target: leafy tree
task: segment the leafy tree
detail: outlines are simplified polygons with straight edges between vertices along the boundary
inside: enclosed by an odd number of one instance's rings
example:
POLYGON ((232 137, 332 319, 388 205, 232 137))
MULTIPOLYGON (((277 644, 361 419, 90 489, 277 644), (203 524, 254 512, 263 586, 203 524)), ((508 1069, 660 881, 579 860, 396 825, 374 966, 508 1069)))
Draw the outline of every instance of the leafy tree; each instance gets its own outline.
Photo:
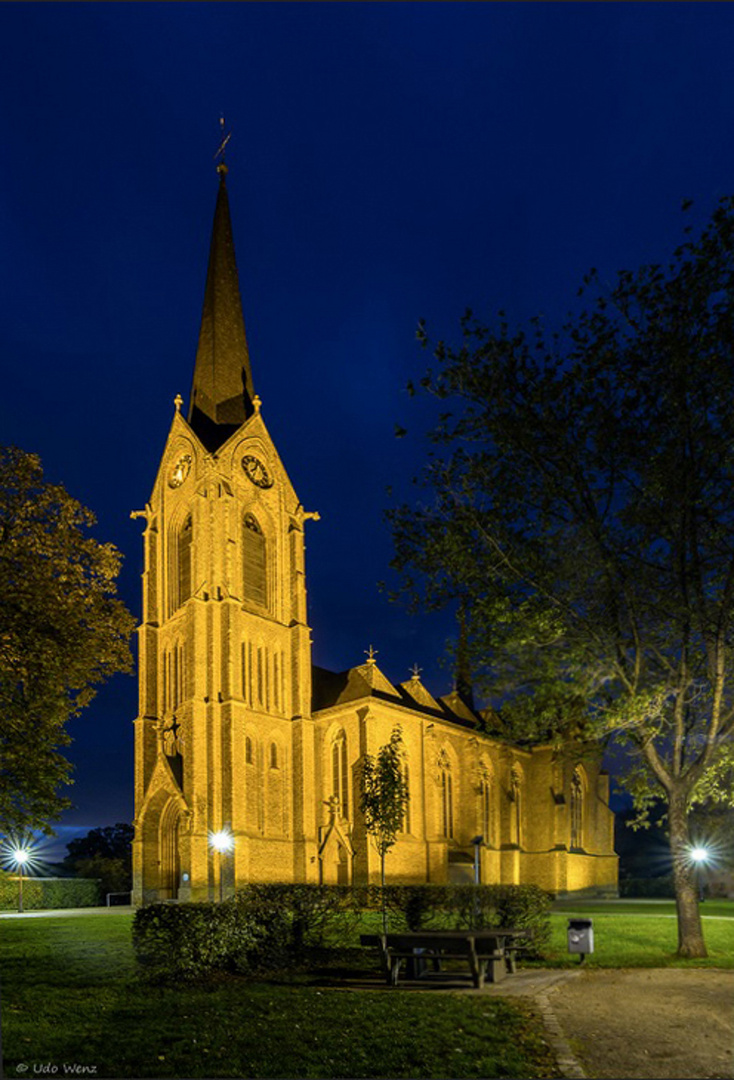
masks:
POLYGON ((84 837, 73 839, 67 846, 68 854, 64 861, 64 867, 74 872, 76 876, 100 879, 102 894, 114 892, 126 892, 132 889, 132 843, 134 836, 134 827, 126 823, 119 823, 114 826, 93 829, 84 837))
POLYGON ((444 403, 432 437, 436 447, 421 477, 430 497, 418 506, 402 505, 389 512, 403 592, 416 604, 438 607, 459 601, 470 605, 469 644, 480 688, 500 705, 501 734, 519 739, 619 739, 637 761, 625 784, 642 810, 655 798, 664 802, 674 867, 680 956, 705 956, 691 856, 688 811, 698 798, 732 801, 732 788, 719 781, 732 754, 734 610, 734 198, 725 198, 696 240, 686 239, 666 265, 645 266, 602 288, 594 270, 585 280, 578 309, 556 333, 535 318, 527 328, 512 328, 502 312, 492 326, 483 326, 468 312, 462 322, 463 340, 457 349, 440 342, 422 386, 444 403))
POLYGON ((65 861, 72 863, 82 859, 99 858, 121 860, 131 865, 132 853, 132 842, 134 838, 134 827, 127 823, 118 823, 113 826, 96 828, 88 832, 86 836, 74 839, 67 844, 68 857, 65 861))
POLYGON ((0 735, 0 832, 9 834, 37 828, 51 834, 50 822, 71 802, 59 794, 59 787, 71 783, 71 766, 59 750, 72 742, 65 725, 93 699, 95 687, 117 671, 132 671, 129 640, 135 620, 115 594, 121 556, 112 544, 103 544, 86 534, 95 517, 60 486, 44 482, 40 458, 13 447, 0 449, 0 711, 3 719, 0 735))
POLYGON ((376 847, 381 859, 381 882, 383 889, 383 925, 386 932, 386 910, 384 900, 385 872, 385 858, 390 849, 396 842, 398 833, 402 828, 409 795, 408 788, 402 764, 403 748, 401 727, 397 726, 393 729, 389 742, 380 748, 376 756, 366 753, 363 757, 359 774, 360 792, 360 810, 364 817, 365 827, 376 847))

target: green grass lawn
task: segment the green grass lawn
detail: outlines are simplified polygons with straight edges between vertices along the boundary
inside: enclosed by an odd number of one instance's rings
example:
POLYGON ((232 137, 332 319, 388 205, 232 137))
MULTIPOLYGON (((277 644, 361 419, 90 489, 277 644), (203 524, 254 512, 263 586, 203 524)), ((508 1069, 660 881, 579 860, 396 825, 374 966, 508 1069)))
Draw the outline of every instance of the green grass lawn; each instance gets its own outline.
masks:
POLYGON ((31 1077, 41 1064, 57 1065, 57 1075, 70 1074, 64 1066, 97 1066, 93 1075, 104 1077, 174 1077, 407 1078, 554 1077, 559 1075, 535 1013, 528 1004, 468 994, 401 993, 384 990, 350 990, 324 986, 248 982, 243 978, 225 977, 199 985, 150 986, 138 980, 130 940, 130 913, 91 914, 0 920, 0 952, 2 976, 2 1036, 6 1075, 20 1076, 17 1065, 27 1065, 31 1077))
MULTIPOLYGON (((538 1018, 529 1004, 480 995, 347 989, 333 978, 326 984, 259 982, 225 976, 196 985, 151 986, 138 979, 130 938, 131 914, 115 912, 0 920, 0 970, 2 974, 2 1030, 6 1075, 20 1076, 16 1066, 25 1064, 31 1077, 44 1064, 57 1065, 57 1075, 71 1075, 63 1066, 96 1066, 96 1077, 171 1077, 412 1078, 551 1077, 558 1075, 538 1018)), ((544 966, 573 966, 579 962, 566 951, 567 917, 587 914, 594 918, 596 952, 585 961, 587 967, 734 967, 734 902, 707 901, 702 910, 709 958, 700 962, 676 959, 676 925, 673 902, 564 902, 558 902, 551 917, 552 939, 544 966)))
POLYGON ((677 939, 677 925, 674 901, 626 901, 560 900, 555 903, 551 917, 552 935, 544 965, 549 966, 567 966, 579 963, 578 958, 571 957, 567 950, 567 922, 569 917, 589 916, 593 919, 595 950, 584 962, 587 967, 709 967, 734 968, 734 900, 707 900, 701 907, 704 934, 709 956, 702 960, 684 960, 676 957, 677 939))

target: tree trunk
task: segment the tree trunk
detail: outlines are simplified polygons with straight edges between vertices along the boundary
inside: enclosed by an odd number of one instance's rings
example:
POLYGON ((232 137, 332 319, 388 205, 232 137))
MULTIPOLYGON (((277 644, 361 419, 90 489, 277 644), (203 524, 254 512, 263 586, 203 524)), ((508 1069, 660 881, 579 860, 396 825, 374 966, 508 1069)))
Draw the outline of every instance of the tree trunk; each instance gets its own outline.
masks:
POLYGON ((381 888, 382 910, 383 933, 387 935, 388 929, 388 925, 386 901, 385 890, 385 861, 386 851, 382 848, 380 852, 381 862, 381 888))
POLYGON ((691 859, 691 845, 688 826, 686 798, 684 793, 671 793, 669 800, 669 828, 678 923, 678 956, 690 958, 703 958, 708 956, 703 936, 698 897, 697 870, 691 859))

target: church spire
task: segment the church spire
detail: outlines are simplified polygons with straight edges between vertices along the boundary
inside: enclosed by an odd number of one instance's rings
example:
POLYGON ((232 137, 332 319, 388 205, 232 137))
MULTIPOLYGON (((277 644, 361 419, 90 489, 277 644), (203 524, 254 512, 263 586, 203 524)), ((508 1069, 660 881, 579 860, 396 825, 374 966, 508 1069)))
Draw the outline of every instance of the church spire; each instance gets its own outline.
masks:
POLYGON ((217 167, 220 179, 213 224, 201 325, 188 415, 189 423, 207 448, 214 451, 253 413, 254 392, 240 296, 226 182, 227 167, 222 160, 217 167))

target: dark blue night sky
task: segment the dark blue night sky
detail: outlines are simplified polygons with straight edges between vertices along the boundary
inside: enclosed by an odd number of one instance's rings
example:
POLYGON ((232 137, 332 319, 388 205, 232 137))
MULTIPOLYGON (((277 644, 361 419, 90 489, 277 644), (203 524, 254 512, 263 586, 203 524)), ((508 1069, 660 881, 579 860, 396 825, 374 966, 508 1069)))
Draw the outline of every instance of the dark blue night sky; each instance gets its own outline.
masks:
MULTIPOLYGON (((315 662, 339 670, 362 662, 371 643, 388 678, 402 682, 416 660, 434 693, 450 689, 451 673, 440 664, 452 617, 410 619, 376 588, 389 574, 391 543, 382 515, 394 496, 408 496, 424 450, 429 407, 408 399, 404 384, 422 374, 428 359, 415 342, 416 323, 424 316, 433 335, 455 337, 466 306, 488 319, 501 307, 518 320, 541 312, 550 323, 562 320, 591 265, 610 281, 619 269, 665 260, 682 238, 681 200, 693 197, 695 225, 734 187, 734 7, 715 4, 272 3, 6 4, 0 6, 3 63, 0 67, 0 269, 2 377, 0 440, 40 453, 48 475, 97 513, 97 537, 113 541, 126 555, 120 591, 133 612, 140 613, 141 525, 128 518, 149 496, 178 392, 188 399, 198 332, 217 179, 213 160, 221 111, 234 134, 228 148, 229 190, 253 373, 264 417, 303 503, 323 518, 308 531, 308 584, 315 662), (396 441, 396 423, 410 432, 396 441)), ((117 677, 72 726, 76 809, 65 815, 61 835, 132 818, 132 747, 137 688, 132 677, 117 677)))

